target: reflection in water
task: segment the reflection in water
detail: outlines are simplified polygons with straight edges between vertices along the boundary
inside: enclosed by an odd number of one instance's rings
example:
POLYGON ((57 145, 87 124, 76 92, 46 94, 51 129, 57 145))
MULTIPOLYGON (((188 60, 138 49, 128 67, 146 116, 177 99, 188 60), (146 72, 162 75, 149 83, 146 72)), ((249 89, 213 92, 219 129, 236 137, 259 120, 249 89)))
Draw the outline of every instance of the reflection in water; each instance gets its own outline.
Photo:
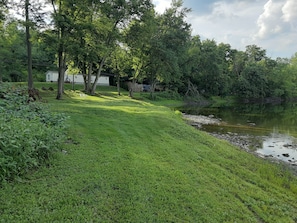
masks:
POLYGON ((188 114, 197 115, 214 116, 214 117, 223 121, 221 125, 207 125, 201 126, 203 130, 211 133, 222 134, 231 133, 250 136, 259 139, 259 137, 263 138, 260 148, 255 148, 258 154, 267 157, 273 157, 297 165, 297 103, 288 103, 286 104, 278 105, 264 104, 239 104, 234 106, 216 107, 196 107, 190 106, 179 108, 179 110, 188 114))
POLYGON ((275 158, 280 159, 283 161, 292 163, 293 164, 297 164, 297 149, 296 138, 295 138, 291 136, 277 133, 274 133, 267 137, 264 137, 262 147, 256 151, 259 154, 266 157, 271 157, 275 158))

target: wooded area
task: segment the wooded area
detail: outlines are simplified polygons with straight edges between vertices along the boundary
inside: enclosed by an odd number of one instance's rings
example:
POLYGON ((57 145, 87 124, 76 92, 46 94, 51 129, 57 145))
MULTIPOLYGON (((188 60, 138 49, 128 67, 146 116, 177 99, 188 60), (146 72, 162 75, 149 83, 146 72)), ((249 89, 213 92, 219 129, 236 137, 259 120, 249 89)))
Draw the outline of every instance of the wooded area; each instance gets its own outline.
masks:
POLYGON ((163 14, 159 14, 154 11, 154 6, 150 0, 104 1, 84 0, 54 0, 48 1, 25 0, 12 2, 0 1, 0 81, 28 81, 28 88, 34 87, 32 81, 44 81, 45 77, 44 73, 50 69, 57 69, 59 73, 57 100, 62 97, 64 81, 64 75, 66 70, 84 74, 85 84, 85 91, 90 94, 94 94, 96 90, 96 84, 102 71, 116 74, 118 82, 123 78, 140 83, 146 82, 151 85, 151 94, 157 84, 164 89, 192 97, 203 96, 237 96, 243 98, 265 98, 269 97, 292 98, 297 97, 297 54, 291 58, 269 58, 266 54, 266 50, 256 45, 247 45, 245 51, 235 50, 227 43, 218 43, 214 40, 207 39, 203 40, 198 36, 191 36, 191 25, 184 20, 191 9, 183 7, 183 0, 173 0, 171 6, 163 14), (88 82, 90 75, 96 75, 95 83, 88 82))

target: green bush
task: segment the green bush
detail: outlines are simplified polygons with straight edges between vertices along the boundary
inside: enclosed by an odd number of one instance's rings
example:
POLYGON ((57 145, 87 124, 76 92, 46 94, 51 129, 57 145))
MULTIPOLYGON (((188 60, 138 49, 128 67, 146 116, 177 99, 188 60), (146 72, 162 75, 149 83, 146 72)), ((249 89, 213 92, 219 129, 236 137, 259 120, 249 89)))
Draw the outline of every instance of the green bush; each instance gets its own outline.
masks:
POLYGON ((156 95, 157 99, 166 99, 177 100, 181 100, 182 98, 180 94, 176 91, 171 90, 167 90, 165 91, 157 92, 156 95))
POLYGON ((176 91, 168 90, 165 91, 155 92, 152 94, 149 92, 144 92, 140 93, 140 95, 142 98, 146 98, 150 100, 162 100, 166 99, 171 100, 182 100, 182 98, 180 94, 176 91))
POLYGON ((66 118, 64 114, 57 114, 50 112, 46 106, 38 102, 28 103, 28 97, 26 94, 27 90, 20 88, 7 88, 6 92, 0 86, 0 91, 2 96, 0 100, 0 182, 11 180, 22 175, 31 169, 48 162, 49 160, 58 149, 65 138, 63 131, 66 127, 65 120, 66 118))

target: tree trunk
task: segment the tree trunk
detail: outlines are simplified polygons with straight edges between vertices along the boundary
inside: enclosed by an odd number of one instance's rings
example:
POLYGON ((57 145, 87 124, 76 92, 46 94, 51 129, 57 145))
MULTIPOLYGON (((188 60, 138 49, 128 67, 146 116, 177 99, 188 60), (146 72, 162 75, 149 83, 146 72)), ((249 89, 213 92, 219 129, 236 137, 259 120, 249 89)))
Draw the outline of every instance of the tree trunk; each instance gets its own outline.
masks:
POLYGON ((132 81, 132 86, 129 90, 129 97, 133 98, 133 94, 136 82, 136 78, 137 78, 140 72, 140 67, 142 66, 138 65, 134 72, 133 78, 132 81))
POLYGON ((60 65, 62 62, 62 52, 57 53, 59 54, 59 61, 58 76, 58 86, 56 99, 58 100, 62 99, 63 89, 63 84, 62 80, 64 79, 64 75, 62 70, 62 66, 60 65))
POLYGON ((136 80, 137 79, 133 78, 131 86, 129 89, 129 97, 133 98, 134 88, 135 88, 136 80))
POLYGON ((87 73, 86 72, 82 74, 83 76, 84 84, 84 88, 83 92, 87 92, 87 73))
POLYGON ((88 71, 87 80, 86 92, 89 94, 91 94, 91 88, 92 74, 93 63, 89 63, 89 67, 88 71))
POLYGON ((62 97, 64 90, 64 80, 66 68, 66 56, 64 51, 64 47, 62 43, 60 43, 58 55, 59 63, 59 69, 58 74, 59 72, 58 81, 58 88, 56 100, 57 99, 59 100, 63 98, 62 97))
POLYGON ((101 72, 105 62, 106 58, 105 56, 101 61, 99 67, 99 68, 97 72, 95 80, 92 86, 91 96, 92 95, 94 95, 96 90, 96 86, 100 76, 101 76, 101 72))
POLYGON ((30 36, 30 28, 29 11, 29 0, 26 0, 25 3, 25 15, 26 19, 25 23, 26 31, 26 36, 27 54, 27 58, 28 80, 28 88, 29 90, 33 89, 33 83, 32 66, 32 50, 30 36))
POLYGON ((84 90, 82 91, 87 92, 87 67, 86 63, 82 62, 84 63, 82 64, 80 70, 82 74, 84 82, 84 90))
POLYGON ((116 78, 117 78, 116 82, 117 86, 117 90, 119 97, 121 95, 120 88, 120 75, 121 71, 119 63, 119 62, 116 58, 116 66, 118 74, 117 74, 116 78))
MULTIPOLYGON (((56 99, 58 100, 62 99, 62 97, 64 90, 64 78, 66 69, 66 56, 64 39, 65 29, 64 29, 59 22, 57 25, 58 30, 57 37, 59 45, 58 48, 58 86, 56 99)), ((59 11, 57 11, 55 5, 54 0, 51 1, 53 8, 54 12, 56 15, 61 12, 62 4, 61 0, 58 2, 59 6, 59 11)))
POLYGON ((118 95, 120 96, 121 95, 120 88, 120 74, 118 74, 117 77, 117 87, 118 95))
POLYGON ((150 90, 150 98, 153 100, 155 100, 154 92, 155 92, 156 81, 152 81, 151 83, 150 90))

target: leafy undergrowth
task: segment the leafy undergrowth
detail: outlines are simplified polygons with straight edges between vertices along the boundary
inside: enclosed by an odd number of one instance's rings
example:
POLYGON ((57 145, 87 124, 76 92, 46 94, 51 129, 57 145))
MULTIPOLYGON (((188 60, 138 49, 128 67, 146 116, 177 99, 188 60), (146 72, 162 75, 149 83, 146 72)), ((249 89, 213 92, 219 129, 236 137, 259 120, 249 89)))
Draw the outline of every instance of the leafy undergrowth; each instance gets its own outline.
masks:
POLYGON ((297 222, 297 179, 283 167, 265 161, 195 129, 185 124, 180 114, 166 107, 128 98, 124 96, 113 96, 100 94, 97 98, 73 92, 60 101, 50 100, 54 93, 42 92, 43 98, 47 98, 55 111, 63 112, 70 116, 70 129, 68 141, 50 167, 41 169, 27 176, 23 181, 4 185, 0 192, 0 222, 297 222))
POLYGON ((0 86, 0 185, 8 181, 21 178, 23 174, 42 165, 47 164, 62 143, 65 139, 61 133, 65 130, 65 116, 61 114, 57 114, 50 112, 44 104, 30 101, 28 94, 27 88, 23 87, 16 87, 10 84, 1 83, 0 86))

